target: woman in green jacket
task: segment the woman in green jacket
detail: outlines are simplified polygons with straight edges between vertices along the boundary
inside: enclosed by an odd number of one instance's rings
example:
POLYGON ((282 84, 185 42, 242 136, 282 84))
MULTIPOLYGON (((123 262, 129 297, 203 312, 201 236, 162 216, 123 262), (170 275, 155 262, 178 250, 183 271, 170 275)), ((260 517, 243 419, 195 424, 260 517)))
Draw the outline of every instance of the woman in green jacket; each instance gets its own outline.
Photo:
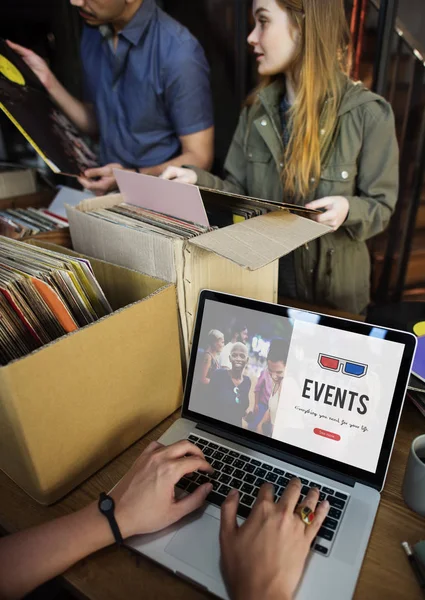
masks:
POLYGON ((370 259, 365 240, 381 232, 387 226, 396 203, 398 192, 398 150, 392 109, 384 99, 370 92, 360 83, 355 83, 346 76, 349 34, 342 0, 253 0, 255 27, 247 39, 256 54, 261 83, 244 106, 226 159, 224 180, 197 168, 183 169, 169 167, 161 177, 245 195, 280 201, 293 202, 324 211, 315 217, 318 222, 330 225, 330 233, 300 248, 281 260, 279 272, 279 295, 358 313, 364 312, 369 302, 370 282, 370 259))

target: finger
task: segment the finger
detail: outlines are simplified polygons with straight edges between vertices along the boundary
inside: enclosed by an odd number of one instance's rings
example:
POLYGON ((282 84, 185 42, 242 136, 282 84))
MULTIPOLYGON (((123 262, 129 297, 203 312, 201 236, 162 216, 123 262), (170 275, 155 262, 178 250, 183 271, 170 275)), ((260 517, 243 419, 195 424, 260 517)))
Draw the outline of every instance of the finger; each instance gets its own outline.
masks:
POLYGON ((274 486, 270 483, 264 483, 260 488, 256 501, 253 506, 252 512, 256 512, 256 509, 263 503, 269 503, 274 504, 274 486))
POLYGON ((11 49, 12 49, 24 57, 24 56, 28 57, 34 53, 29 49, 25 47, 19 45, 9 40, 6 40, 6 42, 11 49))
POLYGON ((81 186, 83 186, 84 188, 88 185, 86 184, 90 184, 90 181, 84 177, 81 176, 77 178, 77 179, 81 186))
POLYGON ((160 443, 157 441, 153 441, 143 450, 144 451, 140 454, 145 456, 151 454, 157 450, 164 448, 164 445, 160 443))
POLYGON ((207 495, 211 492, 212 488, 212 484, 206 483, 197 488, 194 492, 176 501, 174 507, 173 512, 175 512, 176 520, 180 519, 188 514, 201 507, 205 502, 207 495))
POLYGON ((295 508, 298 503, 302 486, 301 481, 297 478, 293 478, 289 483, 277 504, 278 504, 279 508, 285 508, 290 512, 294 512, 295 508))
POLYGON ((185 457, 177 461, 173 461, 173 467, 176 471, 176 482, 182 477, 187 474, 199 470, 209 473, 213 473, 214 469, 204 458, 198 457, 185 457))
POLYGON ((235 532, 238 528, 237 520, 236 519, 239 501, 239 492, 233 488, 229 493, 221 508, 220 538, 220 542, 224 543, 225 538, 235 532))
POLYGON ((159 178, 168 179, 170 180, 176 178, 177 176, 177 171, 176 167, 170 166, 168 166, 162 173, 159 178))
POLYGON ((337 219, 337 214, 335 210, 331 209, 317 216, 317 221, 324 224, 329 223, 337 219))
POLYGON ((319 496, 319 492, 318 488, 310 488, 310 489, 307 495, 304 499, 300 504, 300 506, 306 506, 312 510, 313 511, 315 511, 318 502, 319 496))
POLYGON ((113 185, 115 181, 114 177, 103 177, 98 181, 89 181, 88 189, 97 193, 98 192, 105 193, 110 190, 113 185))
POLYGON ((106 164, 106 166, 87 169, 84 173, 85 177, 91 179, 91 178, 107 176, 111 176, 112 174, 112 170, 110 166, 106 164))
POLYGON ((196 446, 187 440, 182 440, 167 447, 165 451, 169 458, 182 458, 186 455, 196 455, 204 459, 204 456, 201 449, 196 446))
POLYGON ((325 208, 330 205, 332 201, 327 197, 324 198, 315 200, 306 204, 305 207, 306 208, 312 209, 317 210, 315 209, 325 208))
POLYGON ((305 534, 310 544, 318 533, 328 513, 330 507, 329 502, 326 500, 317 504, 315 511, 315 517, 313 521, 310 525, 305 528, 306 529, 305 534))

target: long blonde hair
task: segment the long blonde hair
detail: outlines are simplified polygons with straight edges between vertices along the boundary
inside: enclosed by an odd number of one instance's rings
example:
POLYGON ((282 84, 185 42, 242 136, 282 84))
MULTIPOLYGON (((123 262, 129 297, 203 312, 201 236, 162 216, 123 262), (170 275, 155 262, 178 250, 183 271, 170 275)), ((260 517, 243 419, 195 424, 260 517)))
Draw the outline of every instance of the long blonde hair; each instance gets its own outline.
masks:
MULTIPOLYGON (((299 50, 291 68, 296 86, 296 100, 289 112, 289 121, 290 139, 285 151, 281 176, 285 197, 305 198, 318 184, 322 166, 335 134, 344 78, 340 76, 349 71, 349 51, 350 35, 343 0, 276 0, 277 4, 287 11, 293 25, 299 32, 299 50)), ((250 98, 257 96, 259 90, 267 86, 278 76, 264 78, 250 98)))

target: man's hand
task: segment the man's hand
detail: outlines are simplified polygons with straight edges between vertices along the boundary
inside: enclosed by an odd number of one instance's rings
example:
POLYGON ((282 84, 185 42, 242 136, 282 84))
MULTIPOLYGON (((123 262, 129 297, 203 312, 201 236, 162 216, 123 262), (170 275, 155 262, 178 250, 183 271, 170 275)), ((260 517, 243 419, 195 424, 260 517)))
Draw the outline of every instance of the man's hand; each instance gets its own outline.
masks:
POLYGON ((174 523, 203 505, 207 495, 212 489, 212 485, 208 483, 202 485, 191 494, 179 500, 175 499, 174 486, 183 476, 199 469, 206 472, 213 473, 213 469, 205 459, 201 450, 189 441, 185 440, 164 448, 159 442, 152 442, 136 461, 130 470, 110 493, 116 504, 115 515, 123 537, 139 534, 151 533, 162 529, 174 523))
POLYGON ((19 54, 27 65, 34 73, 49 93, 56 79, 45 61, 39 56, 31 50, 7 40, 8 46, 18 54, 19 54))
POLYGON ((113 169, 124 169, 124 167, 117 163, 111 163, 101 167, 87 169, 84 173, 84 177, 79 177, 78 180, 81 185, 86 189, 93 192, 98 196, 102 196, 115 189, 117 189, 117 185, 115 177, 113 173, 113 169), (97 179, 96 181, 92 181, 91 179, 97 179))
POLYGON ((171 180, 181 183, 196 184, 197 180, 197 176, 196 172, 192 170, 187 168, 182 168, 173 166, 169 166, 161 173, 160 178, 171 180))
POLYGON ((319 493, 318 489, 311 489, 302 504, 315 511, 315 519, 309 527, 304 524, 299 515, 294 513, 300 496, 301 484, 298 479, 292 479, 278 503, 274 503, 274 487, 269 484, 263 485, 249 517, 242 526, 238 527, 236 519, 239 494, 234 489, 230 492, 221 509, 221 520, 220 541, 222 557, 222 569, 232 600, 291 600, 301 577, 311 544, 318 532, 329 509, 329 504, 326 500, 318 505, 319 493))
POLYGON ((326 210, 322 213, 313 217, 314 220, 330 227, 335 231, 343 224, 347 217, 349 209, 349 202, 345 197, 339 196, 332 196, 318 199, 306 204, 306 208, 315 209, 325 208, 326 210))

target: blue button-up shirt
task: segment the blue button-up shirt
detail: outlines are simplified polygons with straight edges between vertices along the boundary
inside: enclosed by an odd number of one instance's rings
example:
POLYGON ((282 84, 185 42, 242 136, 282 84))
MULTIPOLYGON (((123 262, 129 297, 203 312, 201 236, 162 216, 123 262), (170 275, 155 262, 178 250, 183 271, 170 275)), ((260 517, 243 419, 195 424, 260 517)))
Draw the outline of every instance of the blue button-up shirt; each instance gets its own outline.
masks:
POLYGON ((179 137, 205 130, 213 125, 213 114, 208 65, 202 47, 188 30, 161 10, 153 0, 144 0, 134 17, 119 34, 117 48, 113 48, 111 31, 107 28, 95 28, 84 26, 81 47, 86 100, 94 105, 100 133, 100 165, 117 162, 126 167, 148 167, 163 163, 181 153, 179 137))

